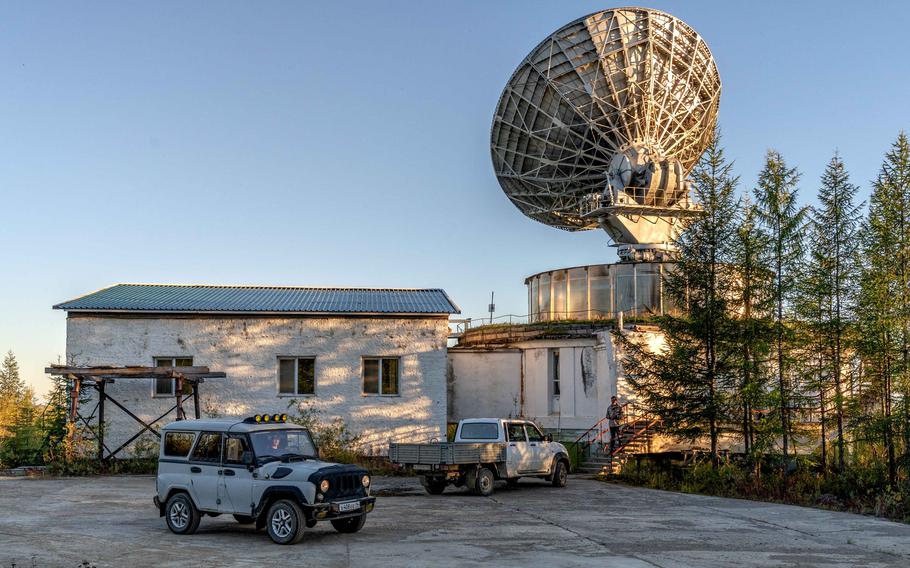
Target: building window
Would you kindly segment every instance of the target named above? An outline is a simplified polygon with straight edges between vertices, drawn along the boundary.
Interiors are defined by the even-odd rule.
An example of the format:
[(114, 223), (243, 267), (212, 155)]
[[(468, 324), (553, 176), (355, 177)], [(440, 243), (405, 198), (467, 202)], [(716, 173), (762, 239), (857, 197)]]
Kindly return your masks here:
[(279, 358), (279, 395), (315, 395), (315, 358)]
[(399, 358), (363, 358), (363, 393), (369, 395), (392, 396), (399, 394)]
[[(153, 395), (157, 397), (171, 397), (175, 396), (175, 389), (176, 379), (164, 378), (156, 378), (154, 381), (154, 390)], [(193, 359), (184, 357), (154, 357), (154, 367), (188, 367), (193, 366)], [(188, 382), (184, 382), (183, 389), (183, 394), (190, 394), (192, 391), (192, 387)]]
[(560, 396), (560, 355), (558, 350), (554, 350), (552, 353), (552, 393), (554, 397)]

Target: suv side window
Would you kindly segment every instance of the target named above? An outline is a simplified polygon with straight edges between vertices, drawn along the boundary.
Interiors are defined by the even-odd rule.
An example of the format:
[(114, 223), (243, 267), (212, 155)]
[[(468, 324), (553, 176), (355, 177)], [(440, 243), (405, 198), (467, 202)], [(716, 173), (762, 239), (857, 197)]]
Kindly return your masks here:
[(525, 442), (526, 440), (523, 424), (519, 423), (508, 423), (507, 426), (508, 442)]
[(186, 458), (189, 453), (195, 439), (195, 434), (191, 432), (166, 432), (164, 439), (164, 455), (169, 456)]
[(241, 434), (229, 434), (225, 440), (224, 449), (224, 464), (243, 465), (243, 459), (245, 453), (252, 459), (252, 454), (246, 436)]
[(536, 426), (532, 424), (525, 424), (527, 432), (529, 442), (541, 442), (544, 440), (544, 436)]
[(219, 433), (206, 432), (201, 434), (191, 457), (191, 460), (215, 463), (220, 463), (221, 459), (221, 439), (222, 435)]

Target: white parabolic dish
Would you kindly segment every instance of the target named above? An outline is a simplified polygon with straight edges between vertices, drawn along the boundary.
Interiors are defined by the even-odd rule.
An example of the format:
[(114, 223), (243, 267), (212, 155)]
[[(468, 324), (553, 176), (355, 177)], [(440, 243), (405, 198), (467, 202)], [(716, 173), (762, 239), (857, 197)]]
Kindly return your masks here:
[(569, 231), (604, 228), (622, 250), (659, 250), (676, 237), (680, 219), (692, 214), (686, 177), (706, 148), (715, 127), (721, 87), (718, 71), (706, 43), (691, 27), (668, 13), (644, 8), (617, 8), (591, 14), (562, 27), (534, 48), (513, 74), (500, 97), (491, 131), (491, 151), (496, 176), (509, 199), (526, 215), (543, 223)]

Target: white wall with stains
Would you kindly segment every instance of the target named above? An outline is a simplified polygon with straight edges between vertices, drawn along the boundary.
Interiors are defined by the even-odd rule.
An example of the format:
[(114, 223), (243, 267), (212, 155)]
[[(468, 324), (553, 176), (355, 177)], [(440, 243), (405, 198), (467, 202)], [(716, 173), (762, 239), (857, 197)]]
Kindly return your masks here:
[[(389, 440), (418, 442), (446, 436), (447, 394), (446, 383), (448, 322), (446, 318), (292, 317), (112, 317), (71, 315), (67, 321), (67, 362), (73, 365), (153, 365), (154, 357), (193, 357), (193, 364), (228, 373), (226, 379), (211, 379), (200, 386), (202, 417), (287, 412), (290, 398), (278, 394), (278, 357), (283, 356), (316, 357), (316, 395), (304, 398), (327, 420), (342, 418), (351, 430), (363, 436), (363, 452), (384, 453)], [(153, 398), (153, 380), (119, 380), (106, 391), (147, 422), (156, 418), (174, 404), (174, 397)], [(398, 396), (363, 395), (361, 360), (366, 356), (391, 356), (400, 358), (400, 387)], [(140, 426), (113, 404), (106, 404), (106, 441), (111, 450), (138, 430)], [(192, 417), (192, 401), (187, 401), (187, 414)], [(176, 419), (174, 412), (159, 424)], [(81, 410), (90, 412), (94, 400)]]

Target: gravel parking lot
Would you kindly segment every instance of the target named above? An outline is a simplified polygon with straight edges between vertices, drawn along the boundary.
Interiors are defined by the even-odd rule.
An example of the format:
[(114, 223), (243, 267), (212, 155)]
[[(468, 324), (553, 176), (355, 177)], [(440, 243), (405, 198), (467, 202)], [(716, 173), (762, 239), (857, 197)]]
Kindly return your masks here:
[(910, 566), (910, 526), (844, 513), (631, 488), (573, 476), (566, 489), (556, 489), (533, 479), (512, 490), (500, 485), (491, 498), (475, 497), (453, 489), (436, 498), (424, 494), (415, 478), (377, 478), (373, 484), (380, 497), (362, 532), (354, 535), (337, 534), (327, 522), (310, 530), (301, 545), (275, 546), (264, 533), (237, 524), (228, 516), (204, 519), (197, 535), (180, 537), (170, 533), (152, 505), (154, 477), (126, 476), (64, 479), (0, 478), (0, 567), (57, 566), (75, 568), (85, 561), (100, 567), (192, 566), (453, 566), (664, 566)]

